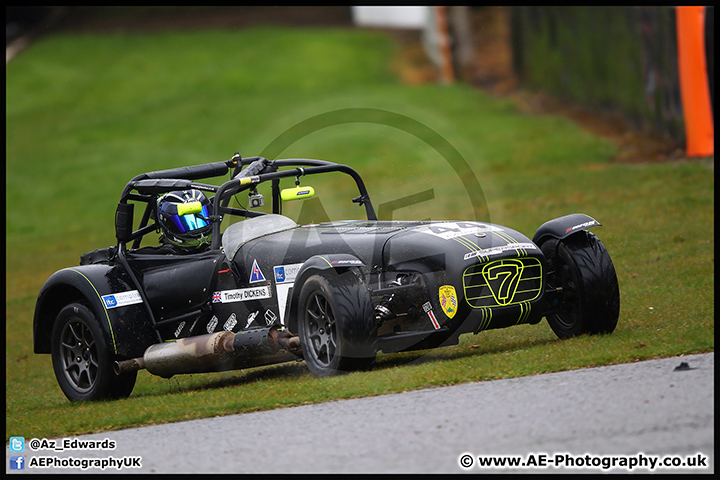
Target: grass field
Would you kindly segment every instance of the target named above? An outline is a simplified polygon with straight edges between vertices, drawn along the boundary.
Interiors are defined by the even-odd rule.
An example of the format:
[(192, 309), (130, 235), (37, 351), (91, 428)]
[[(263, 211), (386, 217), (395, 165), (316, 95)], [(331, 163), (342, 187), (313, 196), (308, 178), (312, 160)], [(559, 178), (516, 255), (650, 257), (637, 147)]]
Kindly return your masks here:
[[(476, 381), (520, 376), (714, 350), (714, 159), (656, 164), (614, 164), (615, 145), (586, 132), (564, 118), (520, 114), (511, 102), (461, 85), (402, 86), (389, 69), (398, 47), (382, 33), (350, 30), (296, 30), (269, 28), (178, 33), (56, 35), (42, 39), (6, 67), (6, 436), (56, 437)], [(469, 198), (484, 197), (486, 220), (507, 225), (530, 236), (546, 220), (573, 212), (588, 213), (604, 225), (593, 229), (612, 255), (620, 282), (622, 315), (614, 334), (558, 341), (546, 323), (463, 336), (459, 345), (440, 350), (381, 356), (372, 371), (324, 379), (313, 378), (301, 362), (233, 372), (179, 376), (166, 380), (141, 372), (132, 396), (123, 401), (71, 405), (56, 385), (49, 356), (32, 353), (32, 317), (36, 296), (47, 277), (60, 268), (77, 265), (81, 253), (114, 244), (114, 210), (125, 182), (141, 172), (228, 159), (236, 150), (246, 157), (274, 151), (280, 157), (320, 158), (350, 164), (364, 176), (376, 206), (407, 195), (432, 189), (434, 200), (396, 211), (393, 218), (476, 219), (476, 211)], [(362, 213), (343, 196), (344, 187), (322, 182), (314, 186), (329, 214), (349, 219)], [(443, 138), (470, 167), (470, 172), (459, 171), (433, 139)], [(297, 125), (305, 125), (304, 135), (285, 146), (279, 138)], [(482, 189), (472, 197), (465, 189), (470, 174)]]

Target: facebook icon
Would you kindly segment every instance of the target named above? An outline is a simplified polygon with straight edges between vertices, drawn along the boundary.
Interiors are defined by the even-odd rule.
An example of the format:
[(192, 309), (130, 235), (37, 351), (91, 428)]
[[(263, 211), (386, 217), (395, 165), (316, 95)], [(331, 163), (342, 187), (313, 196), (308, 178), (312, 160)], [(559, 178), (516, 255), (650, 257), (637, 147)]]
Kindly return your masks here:
[(24, 455), (11, 455), (9, 460), (10, 464), (10, 469), (13, 470), (24, 470)]

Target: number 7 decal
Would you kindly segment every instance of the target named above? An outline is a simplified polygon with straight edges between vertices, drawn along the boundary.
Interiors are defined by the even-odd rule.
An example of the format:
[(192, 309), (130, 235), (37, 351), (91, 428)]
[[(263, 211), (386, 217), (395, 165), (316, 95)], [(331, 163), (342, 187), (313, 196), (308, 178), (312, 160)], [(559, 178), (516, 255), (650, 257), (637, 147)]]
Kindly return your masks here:
[(518, 260), (506, 259), (488, 264), (483, 268), (482, 273), (491, 292), (496, 301), (500, 305), (507, 305), (511, 303), (515, 295), (524, 266), (522, 262)]

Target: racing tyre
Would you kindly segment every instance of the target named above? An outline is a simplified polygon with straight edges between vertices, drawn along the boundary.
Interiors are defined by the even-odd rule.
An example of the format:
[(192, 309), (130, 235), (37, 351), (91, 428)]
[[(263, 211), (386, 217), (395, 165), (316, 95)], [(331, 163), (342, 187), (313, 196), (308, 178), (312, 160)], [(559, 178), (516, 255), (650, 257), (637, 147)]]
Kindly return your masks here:
[(375, 360), (377, 349), (377, 332), (371, 296), (364, 282), (351, 271), (340, 275), (334, 272), (312, 275), (304, 284), (300, 291), (298, 329), (303, 355), (309, 369), (314, 375), (322, 377), (369, 368)]
[(136, 380), (137, 372), (119, 375), (114, 374), (111, 356), (94, 315), (86, 306), (75, 302), (63, 308), (59, 313), (54, 324), (51, 340), (51, 354), (54, 371), (59, 384), (66, 397), (72, 401), (81, 401), (124, 398), (130, 395)]
[(548, 262), (547, 284), (549, 288), (562, 287), (562, 303), (559, 312), (547, 316), (548, 323), (557, 336), (564, 339), (587, 333), (592, 334), (611, 333), (617, 325), (620, 307), (619, 286), (614, 266), (608, 253), (601, 241), (592, 233), (584, 230), (562, 240), (550, 239), (542, 244), (541, 248)]

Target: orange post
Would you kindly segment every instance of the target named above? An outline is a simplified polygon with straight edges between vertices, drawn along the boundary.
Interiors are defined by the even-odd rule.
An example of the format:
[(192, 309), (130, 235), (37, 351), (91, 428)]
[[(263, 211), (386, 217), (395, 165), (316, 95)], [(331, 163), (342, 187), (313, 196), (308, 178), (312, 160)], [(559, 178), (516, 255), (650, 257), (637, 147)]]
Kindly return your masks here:
[(686, 153), (688, 157), (710, 156), (714, 154), (714, 129), (709, 90), (704, 39), (705, 7), (701, 6), (677, 6), (676, 10), (679, 78), (684, 117), (686, 136)]

